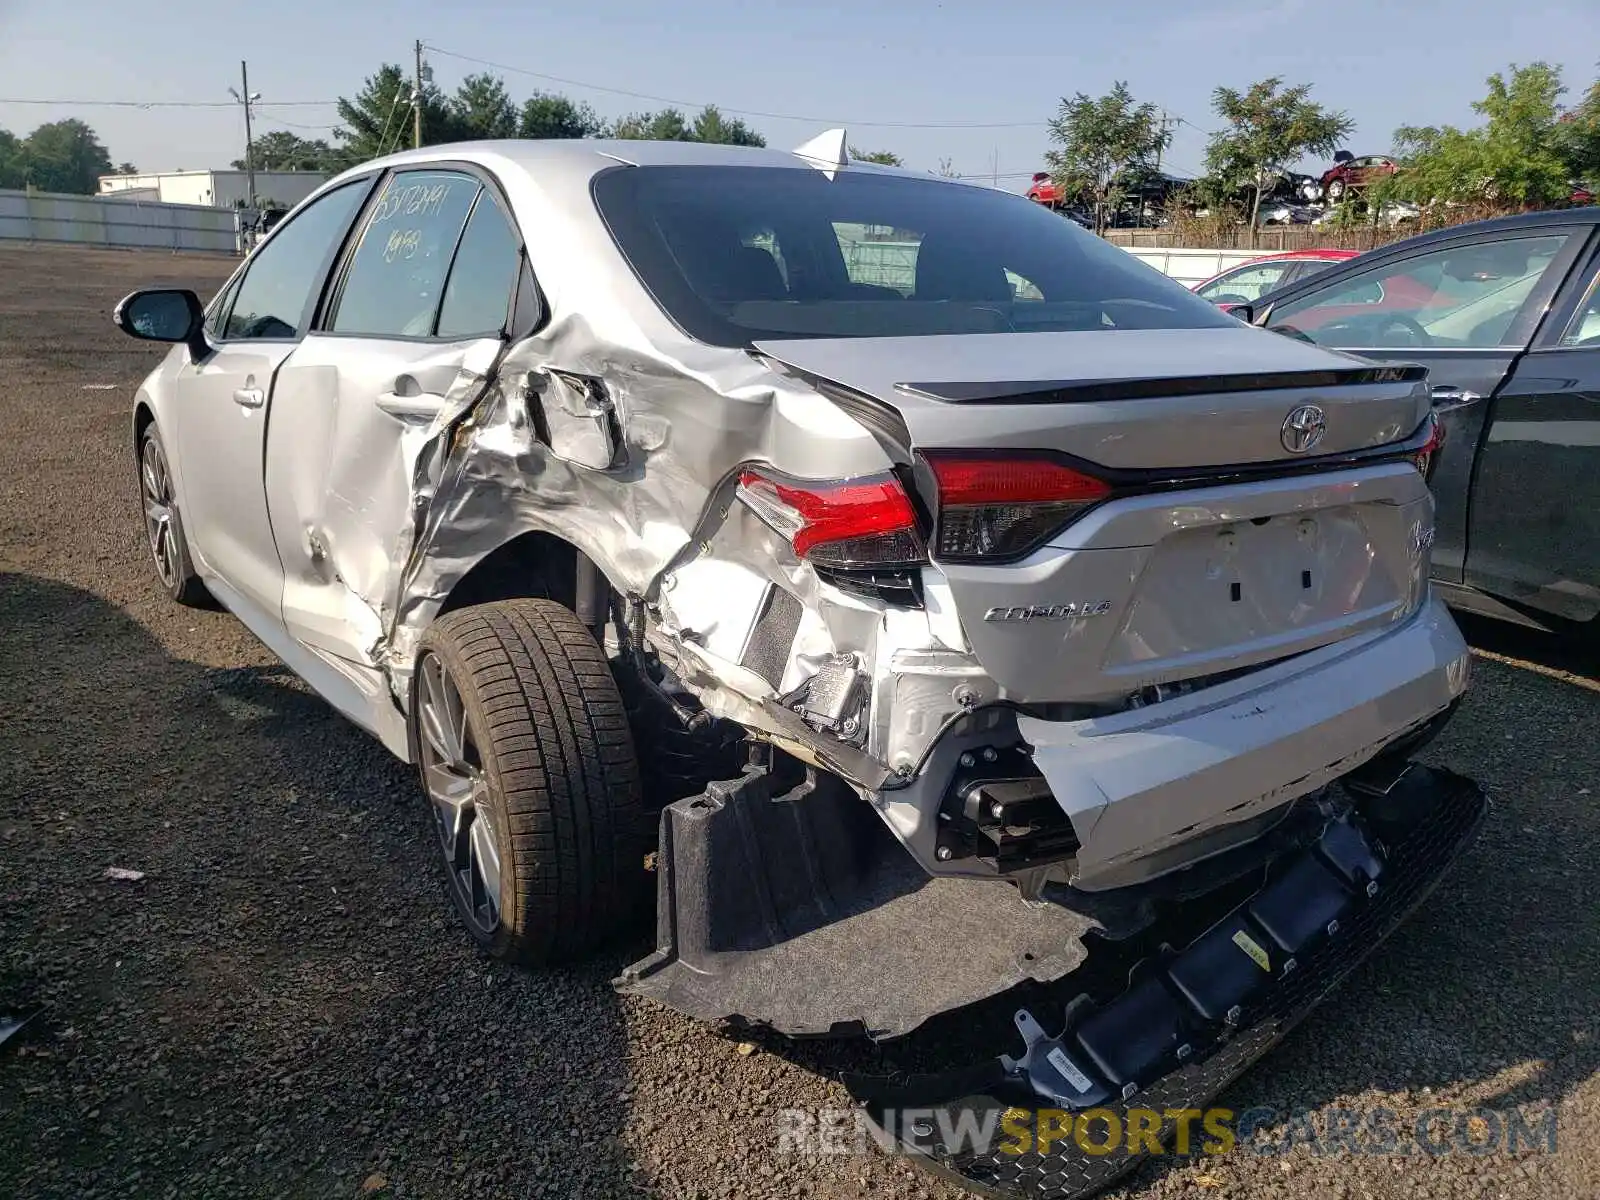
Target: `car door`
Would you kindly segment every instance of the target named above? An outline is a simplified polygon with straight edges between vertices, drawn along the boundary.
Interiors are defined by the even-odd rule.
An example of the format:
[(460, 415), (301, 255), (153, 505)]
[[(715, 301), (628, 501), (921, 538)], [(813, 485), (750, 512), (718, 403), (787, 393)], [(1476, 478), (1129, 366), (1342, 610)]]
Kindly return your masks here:
[(467, 168), (426, 167), (392, 173), (367, 207), (315, 327), (280, 371), (267, 453), (267, 499), (283, 562), (282, 613), (291, 636), (314, 650), (360, 668), (375, 668), (385, 628), (386, 599), (396, 585), (412, 524), (412, 472), (435, 419), (447, 402), (470, 400), (481, 391), (503, 347), (508, 315), (523, 272), (524, 253), (508, 207), (489, 179)]
[(1428, 366), (1437, 414), (1447, 431), (1431, 480), (1436, 499), (1434, 577), (1461, 584), (1468, 550), (1468, 503), (1478, 451), (1486, 426), (1488, 402), (1509, 376), (1583, 244), (1586, 228), (1540, 226), (1429, 240), (1370, 259), (1364, 257), (1265, 300), (1259, 316), (1274, 331), (1381, 361), (1416, 362)]
[(1493, 402), (1488, 432), (1481, 449), (1470, 505), (1470, 533), (1465, 579), (1468, 584), (1562, 618), (1590, 621), (1600, 614), (1600, 250), (1598, 246), (1569, 286), (1570, 300), (1557, 306)]
[(185, 534), (201, 571), (222, 599), (249, 624), (276, 618), (282, 574), (268, 516), (262, 469), (273, 381), (279, 367), (297, 345), (326, 270), (372, 181), (355, 180), (323, 195), (301, 209), (253, 254), (206, 319), (208, 354), (184, 367), (173, 381), (171, 419), (176, 427)]

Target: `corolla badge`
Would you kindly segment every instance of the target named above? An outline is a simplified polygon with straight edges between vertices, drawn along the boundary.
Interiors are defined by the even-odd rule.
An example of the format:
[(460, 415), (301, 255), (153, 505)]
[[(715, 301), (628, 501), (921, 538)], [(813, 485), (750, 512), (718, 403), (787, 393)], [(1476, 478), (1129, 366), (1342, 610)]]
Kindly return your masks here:
[(1306, 453), (1315, 447), (1322, 439), (1326, 430), (1326, 419), (1323, 410), (1316, 405), (1306, 404), (1293, 409), (1285, 418), (1280, 431), (1280, 440), (1286, 450), (1294, 454)]
[(1008, 622), (1025, 623), (1038, 620), (1047, 621), (1060, 621), (1104, 616), (1111, 611), (1111, 601), (1101, 601), (1047, 605), (1003, 606), (993, 607), (986, 611), (983, 618), (987, 622)]

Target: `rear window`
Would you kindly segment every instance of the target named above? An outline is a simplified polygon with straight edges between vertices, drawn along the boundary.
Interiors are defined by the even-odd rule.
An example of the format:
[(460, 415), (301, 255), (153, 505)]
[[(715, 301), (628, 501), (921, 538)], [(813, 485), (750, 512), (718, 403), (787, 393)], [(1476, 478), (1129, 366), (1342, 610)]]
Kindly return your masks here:
[(612, 169), (595, 177), (594, 200), (626, 259), (664, 311), (693, 338), (727, 347), (781, 338), (903, 336), (973, 333), (1236, 327), (1236, 321), (1132, 256), (1021, 196), (948, 182), (842, 171), (833, 178), (811, 169), (662, 166)]

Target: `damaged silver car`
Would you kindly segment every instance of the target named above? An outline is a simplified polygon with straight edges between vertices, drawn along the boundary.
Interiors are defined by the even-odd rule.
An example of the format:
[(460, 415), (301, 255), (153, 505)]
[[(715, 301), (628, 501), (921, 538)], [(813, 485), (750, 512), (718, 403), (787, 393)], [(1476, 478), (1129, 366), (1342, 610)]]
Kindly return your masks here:
[[(461, 920), (489, 953), (535, 963), (581, 954), (625, 926), (654, 882), (658, 946), (617, 984), (696, 1015), (804, 1034), (896, 1035), (1010, 989), (1033, 989), (993, 1038), (984, 1069), (862, 1087), (885, 1111), (915, 1102), (1086, 1107), (1158, 1091), (1175, 1101), (1215, 1091), (1393, 927), (1477, 829), (1486, 802), (1470, 781), (1411, 762), (1467, 687), (1468, 649), (1427, 583), (1434, 514), (1426, 479), (1439, 436), (1421, 367), (1369, 363), (1245, 326), (1108, 244), (1016, 195), (849, 160), (836, 130), (791, 153), (671, 142), (479, 142), (404, 153), (339, 175), (284, 219), (206, 308), (188, 291), (139, 291), (116, 309), (126, 333), (178, 344), (138, 390), (132, 426), (151, 556), (175, 600), (222, 603), (339, 710), (419, 769)], [(1021, 1168), (895, 1132), (967, 1178), (1005, 1189)]]

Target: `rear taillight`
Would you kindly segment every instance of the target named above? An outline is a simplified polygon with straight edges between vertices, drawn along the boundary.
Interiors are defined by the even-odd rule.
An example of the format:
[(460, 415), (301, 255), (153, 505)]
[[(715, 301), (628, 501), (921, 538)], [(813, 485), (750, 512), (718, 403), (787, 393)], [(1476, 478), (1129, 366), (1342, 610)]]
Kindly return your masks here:
[(1079, 515), (1111, 494), (1110, 484), (1049, 458), (990, 456), (936, 451), (925, 456), (937, 483), (939, 500), (935, 557), (945, 561), (988, 561), (1022, 557)]
[(1438, 452), (1442, 449), (1445, 439), (1445, 427), (1436, 414), (1430, 413), (1427, 418), (1426, 423), (1428, 430), (1426, 441), (1420, 449), (1408, 456), (1413, 464), (1426, 480), (1431, 480), (1431, 475), (1435, 466)]
[(910, 500), (898, 479), (891, 474), (832, 481), (784, 481), (752, 469), (742, 472), (737, 489), (738, 498), (775, 530), (789, 539), (796, 555), (820, 566), (841, 569), (888, 569), (914, 566), (926, 561), (926, 553)]

